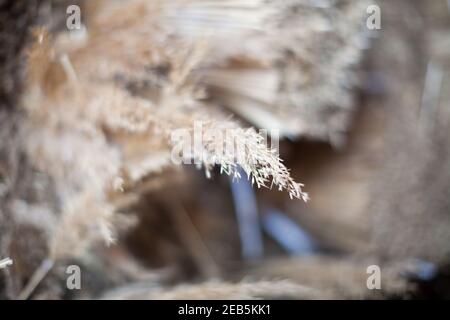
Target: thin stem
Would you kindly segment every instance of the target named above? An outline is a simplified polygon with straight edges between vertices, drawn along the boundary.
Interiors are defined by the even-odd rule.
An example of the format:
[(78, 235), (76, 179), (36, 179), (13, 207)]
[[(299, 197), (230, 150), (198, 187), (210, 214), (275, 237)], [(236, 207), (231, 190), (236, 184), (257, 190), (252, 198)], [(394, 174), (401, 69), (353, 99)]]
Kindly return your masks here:
[(18, 297), (18, 300), (24, 300), (28, 299), (33, 292), (40, 283), (45, 277), (52, 268), (54, 266), (54, 262), (52, 259), (46, 258), (36, 270), (33, 275), (32, 277), (25, 287), (21, 292)]

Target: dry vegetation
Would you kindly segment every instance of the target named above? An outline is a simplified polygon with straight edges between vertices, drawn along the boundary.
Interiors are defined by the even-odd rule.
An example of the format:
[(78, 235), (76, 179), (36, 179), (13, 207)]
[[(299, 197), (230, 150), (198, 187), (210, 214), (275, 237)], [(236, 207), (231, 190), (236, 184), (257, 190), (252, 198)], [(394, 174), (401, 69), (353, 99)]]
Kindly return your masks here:
[[(420, 297), (422, 285), (411, 280), (421, 272), (419, 260), (433, 263), (438, 273), (448, 264), (450, 225), (448, 190), (450, 186), (448, 123), (450, 45), (444, 36), (450, 29), (450, 16), (444, 0), (427, 5), (418, 1), (381, 1), (383, 30), (368, 32), (364, 26), (368, 1), (344, 0), (329, 1), (269, 0), (79, 1), (84, 27), (80, 32), (65, 29), (65, 1), (0, 1), (1, 29), (0, 154), (0, 260), (9, 256), (15, 263), (0, 270), (0, 298), (10, 298), (217, 299), (278, 298), (303, 299)], [(233, 213), (239, 205), (230, 190), (230, 183), (246, 183), (247, 178), (253, 184), (261, 219), (274, 207), (308, 232), (317, 246), (311, 257), (289, 258), (277, 239), (264, 238), (267, 258), (251, 263), (240, 258), (239, 226)], [(204, 159), (195, 166), (177, 166), (170, 160), (174, 144), (170, 135), (177, 129), (193, 131), (198, 120), (205, 124), (202, 131)], [(220, 145), (205, 132), (209, 129), (221, 131), (234, 128), (232, 139), (245, 142), (244, 156), (238, 159), (226, 153), (216, 157)], [(383, 266), (383, 290), (366, 290), (366, 268), (373, 263)], [(66, 265), (80, 264), (83, 277), (81, 291), (66, 290)], [(281, 157), (265, 144), (257, 129), (279, 129)], [(444, 76), (429, 75), (438, 91), (423, 90), (427, 70)], [(182, 155), (197, 160), (195, 154)]]

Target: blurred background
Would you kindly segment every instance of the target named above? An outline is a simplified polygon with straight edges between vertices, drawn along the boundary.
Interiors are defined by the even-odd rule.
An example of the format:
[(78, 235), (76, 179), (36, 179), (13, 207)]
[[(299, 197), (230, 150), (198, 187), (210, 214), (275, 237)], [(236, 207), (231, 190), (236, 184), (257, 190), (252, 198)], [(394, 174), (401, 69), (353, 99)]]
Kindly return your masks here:
[[(445, 0), (367, 0), (291, 0), (61, 1), (0, 1), (0, 259), (12, 258), (13, 264), (0, 270), (0, 298), (5, 299), (390, 299), (449, 299), (450, 295), (450, 3)], [(236, 182), (215, 168), (210, 179), (193, 165), (176, 166), (170, 161), (171, 147), (167, 137), (172, 129), (190, 125), (196, 118), (219, 123), (231, 120), (239, 127), (280, 130), (279, 155), (295, 180), (302, 183), (311, 200), (290, 199), (287, 192), (254, 187), (244, 178)], [(81, 267), (81, 290), (71, 290), (67, 287), (68, 265)], [(380, 287), (370, 287), (373, 266), (380, 267)], [(74, 4), (80, 9), (79, 28), (68, 28), (77, 9), (67, 9)], [(380, 21), (379, 28), (370, 28), (372, 21)]]

